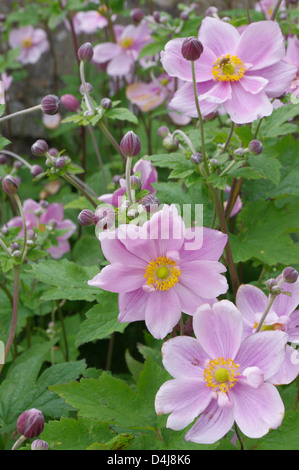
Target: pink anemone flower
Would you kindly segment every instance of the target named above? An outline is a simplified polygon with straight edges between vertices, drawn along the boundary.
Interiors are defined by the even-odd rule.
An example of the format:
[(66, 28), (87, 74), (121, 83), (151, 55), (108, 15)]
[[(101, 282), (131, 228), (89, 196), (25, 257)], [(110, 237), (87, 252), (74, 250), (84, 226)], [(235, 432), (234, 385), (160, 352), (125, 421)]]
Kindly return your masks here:
[(91, 10), (89, 11), (84, 11), (75, 13), (72, 18), (74, 29), (76, 35), (85, 34), (95, 34), (98, 30), (102, 29), (108, 25), (108, 20), (97, 10)]
[[(299, 279), (295, 283), (291, 284), (287, 283), (283, 283), (281, 288), (292, 295), (279, 294), (274, 301), (260, 331), (267, 331), (280, 330), (285, 332), (288, 337), (288, 342), (299, 344), (299, 310), (296, 309), (299, 303)], [(243, 337), (249, 336), (254, 333), (265, 310), (269, 301), (269, 297), (260, 289), (252, 285), (241, 285), (237, 291), (236, 304), (243, 317)], [(272, 383), (277, 384), (286, 384), (290, 383), (297, 377), (299, 370), (299, 359), (297, 351), (291, 345), (287, 345), (285, 360), (279, 370), (271, 379)], [(276, 279), (279, 281), (280, 277)]]
[[(277, 2), (276, 0), (261, 0), (255, 5), (255, 9), (258, 11), (259, 11), (263, 12), (267, 20), (270, 20), (272, 14), (275, 6)], [(280, 8), (285, 8), (285, 1), (283, 0), (281, 3)]]
[[(203, 20), (198, 37), (202, 44), (204, 49), (199, 59), (194, 62), (197, 85), (197, 91), (201, 112), (205, 116), (213, 112), (221, 105), (233, 122), (240, 124), (249, 123), (259, 118), (271, 115), (273, 107), (269, 99), (280, 96), (288, 89), (296, 74), (296, 68), (285, 61), (285, 51), (284, 38), (278, 24), (271, 21), (263, 21), (251, 24), (241, 33), (232, 25), (218, 19), (207, 17)], [(168, 75), (177, 77), (186, 82), (175, 94), (170, 103), (171, 107), (191, 117), (197, 117), (197, 113), (192, 80), (191, 63), (183, 58), (181, 51), (182, 44), (185, 38), (177, 38), (168, 42), (161, 54), (161, 62)]]
[(134, 69), (134, 65), (142, 48), (151, 40), (149, 29), (146, 21), (142, 21), (138, 26), (130, 25), (123, 27), (117, 24), (114, 28), (117, 43), (107, 42), (99, 44), (94, 47), (93, 63), (100, 65), (108, 62), (107, 69), (108, 75), (121, 77), (131, 73)]
[[(70, 245), (68, 240), (74, 232), (76, 228), (76, 226), (71, 220), (63, 218), (64, 214), (63, 205), (59, 203), (54, 203), (50, 204), (45, 208), (37, 202), (31, 199), (26, 199), (23, 204), (23, 208), (27, 230), (31, 230), (35, 228), (40, 232), (47, 230), (47, 225), (58, 230), (67, 230), (64, 234), (57, 237), (58, 246), (53, 246), (47, 250), (53, 258), (61, 258), (62, 255), (70, 251)], [(7, 224), (8, 227), (23, 227), (23, 225), (21, 217), (18, 216), (11, 219)], [(19, 232), (19, 236), (23, 236), (23, 229)]]
[(229, 432), (235, 422), (243, 433), (250, 438), (259, 438), (266, 434), (270, 428), (276, 429), (281, 424), (284, 414), (284, 406), (277, 389), (269, 380), (281, 365), (284, 359), (287, 335), (280, 331), (263, 332), (249, 337), (242, 341), (242, 316), (233, 303), (226, 300), (222, 300), (211, 306), (206, 304), (199, 307), (193, 317), (193, 328), (196, 337), (178, 336), (165, 342), (162, 348), (163, 365), (173, 378), (162, 385), (156, 396), (155, 407), (158, 414), (170, 414), (166, 426), (177, 431), (183, 429), (197, 419), (185, 436), (185, 440), (206, 444), (212, 444)]
[(103, 252), (106, 258), (111, 264), (103, 268), (88, 284), (112, 292), (119, 292), (119, 322), (129, 322), (144, 320), (149, 331), (156, 338), (161, 339), (171, 332), (181, 318), (181, 311), (192, 316), (198, 306), (207, 302), (214, 302), (217, 296), (226, 292), (228, 288), (227, 279), (221, 274), (227, 270), (218, 260), (222, 254), (225, 245), (227, 241), (227, 236), (219, 231), (201, 227), (194, 229), (186, 228), (183, 219), (179, 216), (175, 206), (164, 205), (162, 210), (153, 214), (149, 221), (145, 222), (143, 226), (129, 225), (120, 225), (117, 230), (111, 233), (104, 232), (101, 242)]
[[(158, 175), (157, 171), (154, 166), (150, 163), (152, 162), (141, 159), (136, 162), (133, 168), (133, 175), (137, 173), (137, 172), (141, 172), (141, 177), (142, 183), (141, 190), (148, 190), (152, 195), (156, 192), (152, 186), (152, 183), (158, 182)], [(98, 198), (99, 200), (117, 207), (121, 206), (122, 199), (126, 191), (126, 180), (122, 177), (119, 182), (121, 187), (119, 188), (111, 194), (104, 194)]]
[(287, 91), (290, 93), (293, 93), (295, 97), (299, 98), (299, 40), (297, 36), (289, 36), (288, 39), (287, 44), (286, 61), (291, 64), (292, 64), (297, 67), (297, 72), (295, 77)]
[(10, 47), (15, 48), (21, 46), (21, 52), (17, 60), (23, 64), (23, 65), (36, 63), (40, 58), (42, 54), (46, 52), (50, 49), (50, 45), (45, 31), (39, 28), (35, 29), (31, 26), (25, 26), (18, 29), (14, 29), (10, 32), (9, 39), (9, 43)]

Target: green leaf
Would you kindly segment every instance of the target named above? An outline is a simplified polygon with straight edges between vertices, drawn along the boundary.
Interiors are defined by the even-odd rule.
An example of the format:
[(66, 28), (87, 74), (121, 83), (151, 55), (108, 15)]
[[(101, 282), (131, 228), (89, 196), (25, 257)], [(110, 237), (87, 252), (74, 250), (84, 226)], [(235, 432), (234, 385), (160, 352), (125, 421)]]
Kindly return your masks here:
[(288, 122), (288, 121), (299, 115), (299, 105), (288, 104), (273, 110), (272, 116), (267, 117), (267, 119), (263, 121), (261, 128), (261, 134), (265, 137), (275, 137), (292, 133), (297, 131), (297, 126), (294, 124)]
[(248, 160), (250, 167), (254, 168), (266, 178), (268, 179), (276, 185), (278, 185), (280, 181), (280, 172), (281, 164), (277, 158), (273, 158), (262, 154), (263, 155), (249, 155)]
[(60, 299), (93, 301), (99, 293), (99, 288), (88, 286), (87, 281), (93, 278), (100, 270), (95, 266), (80, 266), (66, 259), (58, 260), (51, 260), (40, 261), (38, 264), (33, 264), (30, 266), (31, 270), (27, 270), (33, 275), (31, 276), (53, 287), (42, 295), (42, 299), (47, 300), (56, 300)]
[(127, 108), (117, 107), (118, 108), (113, 108), (106, 112), (105, 115), (108, 118), (114, 120), (122, 120), (131, 122), (135, 124), (138, 124), (138, 120), (136, 116), (129, 110)]
[(86, 320), (81, 325), (76, 340), (77, 347), (81, 344), (95, 340), (108, 337), (113, 333), (117, 331), (119, 332), (123, 332), (127, 325), (127, 323), (119, 323), (118, 318), (119, 311), (118, 304), (118, 295), (110, 292), (102, 291), (98, 289), (98, 293), (100, 292), (98, 299), (99, 303), (86, 312)]

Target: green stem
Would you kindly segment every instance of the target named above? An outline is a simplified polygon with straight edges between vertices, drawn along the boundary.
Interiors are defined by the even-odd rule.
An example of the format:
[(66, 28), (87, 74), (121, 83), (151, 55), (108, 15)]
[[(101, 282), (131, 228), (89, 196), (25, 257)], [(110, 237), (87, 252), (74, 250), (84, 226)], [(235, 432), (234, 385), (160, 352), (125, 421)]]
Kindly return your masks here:
[(222, 153), (225, 153), (227, 149), (233, 134), (235, 126), (235, 124), (233, 121), (231, 124), (231, 128), (226, 142), (224, 147)]
[(16, 112), (5, 116), (1, 118), (0, 119), (0, 123), (14, 118), (15, 117), (16, 117), (30, 113), (41, 109), (41, 104), (22, 110)]
[(249, 3), (248, 0), (245, 0), (245, 4), (247, 17), (248, 24), (252, 23), (251, 22), (250, 13), (249, 7)]
[(244, 447), (242, 437), (240, 433), (239, 429), (236, 423), (234, 425), (236, 435), (237, 435), (238, 440), (240, 444), (241, 449), (239, 450), (244, 450)]
[(200, 129), (201, 139), (201, 146), (203, 161), (206, 173), (209, 175), (209, 170), (205, 147), (204, 127), (202, 115), (200, 110), (198, 97), (197, 93), (196, 78), (195, 70), (194, 61), (191, 61), (192, 78), (195, 102), (198, 115)]
[(1, 240), (1, 237), (0, 240), (0, 245), (6, 253), (8, 257), (12, 257), (12, 256), (4, 242)]
[[(267, 315), (269, 312), (274, 301), (277, 296), (277, 294), (273, 295), (274, 294), (270, 294), (270, 297), (266, 308), (255, 331), (255, 333), (258, 333), (262, 327)], [(281, 287), (281, 286), (285, 281), (283, 276), (277, 284), (277, 287)]]
[(23, 241), (21, 256), (21, 262), (23, 263), (25, 259), (27, 250), (27, 230), (26, 221), (22, 205), (21, 201), (18, 195), (19, 194), (14, 194), (14, 198), (17, 204), (22, 220), (24, 236)]
[(126, 169), (126, 186), (127, 194), (130, 205), (134, 203), (132, 194), (131, 185), (131, 179), (130, 181), (131, 175), (132, 161), (132, 157), (127, 156)]
[(95, 110), (90, 98), (89, 92), (86, 83), (84, 69), (84, 61), (80, 61), (80, 66), (79, 66), (81, 82), (83, 87), (85, 100), (86, 105), (88, 110), (88, 114), (90, 115), (94, 115), (95, 114)]
[(96, 155), (102, 174), (104, 183), (107, 190), (108, 182), (105, 173), (105, 171), (103, 163), (99, 149), (97, 143), (93, 130), (93, 128), (89, 125), (88, 124), (87, 128), (89, 132), (91, 139)]
[(272, 12), (270, 20), (273, 21), (274, 21), (278, 12), (280, 6), (282, 2), (282, 0), (278, 0)]
[(102, 131), (113, 146), (115, 149), (119, 154), (124, 162), (125, 164), (126, 162), (126, 157), (122, 151), (120, 147), (112, 135), (102, 121), (100, 121), (99, 124), (99, 126)]

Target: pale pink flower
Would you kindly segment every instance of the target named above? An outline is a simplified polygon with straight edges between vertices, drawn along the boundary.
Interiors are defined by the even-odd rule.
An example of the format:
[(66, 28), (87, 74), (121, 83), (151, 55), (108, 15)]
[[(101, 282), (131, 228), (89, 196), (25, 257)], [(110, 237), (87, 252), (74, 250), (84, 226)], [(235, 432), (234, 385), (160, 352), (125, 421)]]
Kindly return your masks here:
[(48, 41), (47, 36), (45, 31), (39, 28), (35, 29), (31, 26), (25, 26), (18, 29), (14, 29), (10, 32), (9, 37), (9, 43), (10, 47), (15, 48), (21, 46), (21, 52), (17, 60), (23, 64), (23, 65), (36, 63), (40, 58), (42, 54), (46, 52), (50, 49), (50, 45)]
[(101, 238), (101, 245), (105, 257), (111, 264), (103, 268), (88, 284), (109, 291), (119, 293), (119, 322), (129, 322), (144, 320), (149, 331), (157, 339), (163, 338), (170, 333), (179, 321), (182, 311), (192, 316), (197, 307), (203, 303), (215, 301), (217, 296), (226, 292), (228, 288), (226, 278), (221, 274), (227, 270), (218, 260), (222, 254), (225, 245), (227, 241), (227, 235), (215, 230), (199, 227), (195, 229), (186, 228), (183, 219), (179, 216), (174, 206), (164, 205), (162, 210), (152, 215), (150, 219), (141, 226), (131, 225), (120, 225), (115, 232), (110, 233), (104, 232)]
[(107, 73), (112, 76), (124, 76), (130, 73), (134, 70), (134, 65), (142, 48), (151, 40), (149, 29), (146, 21), (142, 21), (138, 26), (133, 25), (129, 25), (125, 27), (117, 25), (114, 28), (116, 43), (108, 42), (99, 44), (94, 47), (94, 51), (93, 62), (96, 64), (108, 63), (107, 68)]
[(260, 438), (270, 430), (279, 427), (284, 415), (284, 406), (277, 389), (269, 380), (279, 369), (284, 359), (287, 335), (280, 331), (263, 332), (249, 337), (242, 341), (242, 331), (243, 327), (242, 316), (233, 303), (227, 300), (222, 300), (212, 305), (205, 304), (198, 308), (193, 317), (193, 326), (195, 337), (178, 336), (164, 343), (162, 350), (163, 365), (173, 378), (162, 385), (156, 396), (155, 407), (158, 414), (170, 414), (167, 421), (167, 427), (176, 430), (183, 429), (199, 417), (185, 436), (185, 440), (206, 444), (212, 444), (229, 432), (235, 422), (243, 433), (250, 438)]
[[(260, 331), (282, 330), (288, 335), (288, 342), (299, 344), (299, 310), (296, 309), (299, 303), (299, 279), (295, 283), (291, 284), (284, 282), (281, 287), (284, 291), (289, 292), (291, 296), (284, 294), (279, 294), (274, 301)], [(254, 333), (265, 310), (269, 301), (269, 297), (260, 289), (252, 285), (241, 285), (237, 291), (236, 304), (242, 314), (244, 324), (243, 333), (243, 337), (249, 336)], [(299, 362), (296, 350), (287, 344), (286, 349), (286, 356), (282, 366), (271, 380), (275, 384), (286, 384), (291, 382), (297, 377), (299, 370)], [(279, 275), (277, 282), (281, 279)]]
[(295, 77), (290, 86), (287, 92), (292, 93), (298, 98), (299, 98), (299, 40), (297, 36), (289, 36), (288, 39), (287, 44), (286, 61), (291, 64), (292, 64), (297, 67), (297, 72)]
[(89, 11), (84, 11), (75, 13), (72, 18), (75, 34), (79, 35), (80, 34), (95, 34), (98, 30), (102, 29), (108, 25), (108, 20), (97, 10), (91, 10)]
[[(258, 11), (259, 11), (263, 12), (267, 20), (270, 20), (274, 8), (277, 2), (277, 0), (261, 0), (255, 5), (255, 9)], [(280, 6), (280, 8), (285, 8), (285, 1), (283, 0)]]
[[(201, 111), (204, 116), (214, 112), (220, 105), (234, 122), (240, 124), (248, 123), (262, 117), (271, 115), (273, 108), (270, 99), (280, 96), (288, 89), (296, 74), (296, 68), (285, 61), (285, 51), (284, 38), (278, 24), (271, 21), (263, 21), (251, 24), (241, 33), (232, 25), (218, 19), (207, 17), (203, 20), (198, 37), (202, 44), (204, 49), (199, 59), (194, 62), (197, 85), (197, 92)], [(186, 82), (176, 93), (170, 103), (171, 107), (191, 117), (197, 117), (197, 111), (195, 102), (190, 61), (185, 60), (181, 53), (181, 48), (185, 38), (176, 38), (167, 43), (161, 55), (162, 64), (167, 73), (171, 76), (177, 77)]]
[[(57, 237), (58, 246), (53, 246), (47, 250), (53, 258), (61, 258), (62, 255), (70, 251), (70, 245), (68, 241), (76, 229), (76, 225), (69, 219), (64, 219), (64, 212), (63, 205), (59, 203), (54, 203), (50, 204), (45, 208), (40, 204), (32, 199), (26, 199), (23, 204), (23, 208), (27, 230), (31, 230), (35, 228), (40, 232), (46, 231), (48, 226), (57, 230), (67, 230), (64, 234)], [(22, 227), (21, 231), (19, 232), (19, 236), (23, 236), (23, 224), (21, 217), (18, 216), (11, 219), (7, 224), (8, 227)]]

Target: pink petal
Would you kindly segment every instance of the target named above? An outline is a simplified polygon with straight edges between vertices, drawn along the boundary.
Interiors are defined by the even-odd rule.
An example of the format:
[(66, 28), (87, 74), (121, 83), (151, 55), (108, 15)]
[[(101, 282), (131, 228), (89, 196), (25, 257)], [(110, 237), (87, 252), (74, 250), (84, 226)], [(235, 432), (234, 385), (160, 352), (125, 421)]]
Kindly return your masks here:
[(261, 289), (249, 284), (245, 285), (241, 285), (238, 290), (236, 296), (236, 305), (239, 310), (242, 314), (245, 319), (249, 321), (253, 326), (256, 321), (256, 313), (262, 314), (265, 310), (268, 303), (268, 299)]
[(246, 77), (253, 76), (258, 73), (259, 77), (261, 77), (268, 80), (268, 84), (265, 86), (264, 91), (269, 98), (279, 97), (280, 96), (287, 91), (293, 80), (296, 77), (297, 67), (288, 64), (283, 60), (282, 60), (272, 65), (262, 69), (256, 72), (249, 70), (246, 73)]
[(240, 124), (244, 124), (252, 122), (257, 119), (262, 117), (271, 115), (273, 110), (272, 104), (264, 92), (253, 94), (246, 91), (239, 82), (234, 82), (232, 86), (232, 99), (223, 103), (224, 110), (229, 114), (233, 122)]
[(199, 100), (200, 106), (202, 101), (207, 101), (207, 102), (220, 104), (226, 101), (231, 99), (232, 92), (231, 91), (231, 86), (229, 82), (221, 81), (216, 83), (214, 87), (212, 88), (207, 92), (199, 96)]
[[(198, 117), (194, 96), (193, 84), (187, 83), (181, 87), (177, 90), (172, 99), (169, 103), (169, 108), (178, 111), (187, 116), (194, 117)], [(218, 104), (205, 101), (200, 103), (200, 110), (203, 116), (205, 116), (213, 112), (218, 108)], [(211, 80), (197, 85), (197, 91), (198, 95), (203, 94), (211, 90), (215, 82)]]
[(97, 64), (101, 64), (109, 61), (122, 54), (122, 49), (118, 44), (107, 42), (108, 43), (104, 43), (96, 45), (93, 49), (94, 53), (92, 60), (93, 62)]
[(46, 212), (41, 215), (40, 220), (41, 223), (46, 224), (50, 222), (52, 220), (58, 222), (62, 222), (64, 214), (64, 212), (63, 205), (59, 203), (54, 203), (49, 205)]
[(299, 343), (299, 310), (295, 310), (290, 316), (290, 320), (288, 324), (287, 331), (287, 332), (289, 336), (289, 341), (292, 342)]
[(51, 255), (53, 258), (58, 259), (62, 257), (63, 255), (64, 254), (70, 251), (70, 246), (69, 242), (65, 240), (61, 240), (57, 239), (58, 243), (58, 246), (53, 246), (47, 250)]
[(178, 281), (187, 288), (196, 293), (203, 298), (211, 298), (216, 297), (227, 292), (228, 286), (226, 278), (221, 274), (227, 270), (224, 265), (216, 261), (200, 260), (196, 261), (180, 262), (181, 275)]
[(144, 320), (145, 318), (145, 310), (149, 295), (141, 288), (130, 292), (120, 293), (118, 298), (119, 314), (118, 320), (121, 322), (130, 322)]
[(290, 346), (286, 344), (286, 351), (285, 358), (281, 366), (278, 371), (269, 380), (269, 382), (275, 385), (282, 385), (289, 384), (294, 381), (297, 377), (299, 372), (299, 354), (297, 350)]
[(131, 72), (134, 66), (134, 61), (131, 56), (126, 53), (121, 53), (121, 54), (114, 58), (110, 61), (107, 67), (107, 73), (112, 76), (124, 76)]
[[(165, 45), (165, 49), (161, 53), (161, 62), (165, 70), (170, 76), (179, 78), (184, 81), (192, 82), (192, 77), (191, 62), (183, 58), (181, 50), (182, 45), (186, 38), (177, 38), (170, 41)], [(194, 62), (196, 79), (197, 82), (204, 82), (213, 79), (212, 73), (212, 67), (217, 58), (213, 52), (207, 48), (204, 48), (204, 51), (198, 60)]]
[(236, 49), (236, 55), (245, 63), (253, 64), (252, 65), (249, 70), (259, 70), (274, 64), (283, 58), (285, 54), (284, 38), (278, 23), (270, 21), (262, 21), (258, 22), (252, 23), (243, 31)]
[(240, 81), (240, 83), (244, 89), (244, 90), (253, 94), (256, 94), (261, 92), (265, 88), (269, 81), (269, 80), (266, 79), (261, 77), (246, 75), (244, 75)]
[(244, 383), (239, 382), (229, 392), (232, 398), (234, 404), (233, 411), (235, 421), (243, 433), (250, 438), (259, 438), (266, 434), (271, 429), (275, 429), (280, 426), (284, 416), (284, 405), (277, 390), (272, 384), (265, 383), (256, 389)]
[(125, 266), (119, 263), (114, 263), (103, 268), (100, 273), (95, 276), (92, 280), (88, 281), (89, 285), (98, 287), (111, 292), (122, 293), (126, 292), (130, 292), (137, 289), (143, 285), (144, 281), (144, 269), (134, 266)]
[(76, 229), (76, 225), (71, 220), (67, 219), (66, 219), (61, 222), (57, 224), (55, 228), (58, 230), (69, 230), (64, 234), (59, 236), (58, 239), (61, 240), (66, 240), (72, 236)]
[[(299, 303), (299, 280), (292, 284), (288, 283), (283, 283), (281, 287), (284, 291), (289, 292), (291, 296), (285, 294), (281, 294), (276, 297), (272, 305), (272, 309), (278, 316), (289, 315), (295, 310)], [(279, 277), (276, 279), (280, 279), (280, 275)]]
[(204, 46), (208, 48), (213, 51), (217, 58), (224, 54), (233, 54), (235, 50), (235, 46), (239, 39), (240, 35), (237, 29), (229, 23), (216, 19), (210, 17), (206, 17), (202, 22), (202, 24), (200, 28), (198, 37)]
[(206, 352), (212, 359), (220, 357), (233, 359), (237, 353), (241, 343), (242, 327), (242, 318), (240, 313), (231, 301), (221, 300), (211, 307), (206, 304), (198, 308), (193, 317), (193, 326), (194, 332), (199, 342)]
[[(228, 239), (227, 235), (217, 230), (212, 229), (204, 227), (201, 227), (198, 229), (202, 231), (202, 238), (197, 232), (198, 228), (190, 228), (186, 229), (185, 239), (184, 250), (181, 256), (182, 261), (207, 260), (218, 261), (222, 254)], [(194, 249), (188, 250), (188, 245)], [(195, 242), (198, 241), (198, 244)]]
[(200, 305), (207, 303), (211, 305), (217, 301), (217, 298), (207, 299), (202, 297), (196, 292), (192, 291), (189, 287), (184, 285), (179, 281), (174, 287), (180, 299), (182, 311), (183, 312), (192, 316)]
[(189, 378), (177, 379), (168, 381), (161, 386), (156, 396), (155, 403), (155, 407), (157, 414), (166, 414), (172, 412), (167, 421), (167, 427), (175, 430), (179, 430), (183, 429), (193, 421), (210, 403), (212, 396), (211, 392), (203, 381)]
[(256, 366), (264, 373), (265, 380), (273, 376), (279, 369), (285, 357), (285, 347), (288, 337), (284, 332), (278, 331), (264, 331), (252, 335), (246, 338), (242, 342), (239, 350), (235, 358), (234, 362), (240, 364), (240, 373), (248, 367)]
[(201, 444), (211, 444), (222, 438), (233, 427), (234, 419), (232, 408), (220, 408), (214, 399), (210, 404), (200, 416), (192, 428), (187, 433), (184, 440), (195, 442)]
[(187, 378), (202, 379), (205, 362), (208, 358), (206, 353), (196, 338), (184, 336), (177, 336), (165, 342), (162, 347), (162, 359), (165, 369), (175, 378)]
[(157, 339), (161, 339), (171, 332), (180, 319), (181, 315), (181, 305), (178, 297), (174, 289), (172, 288), (167, 291), (158, 291), (150, 293), (145, 312), (145, 319), (146, 325), (150, 333)]

